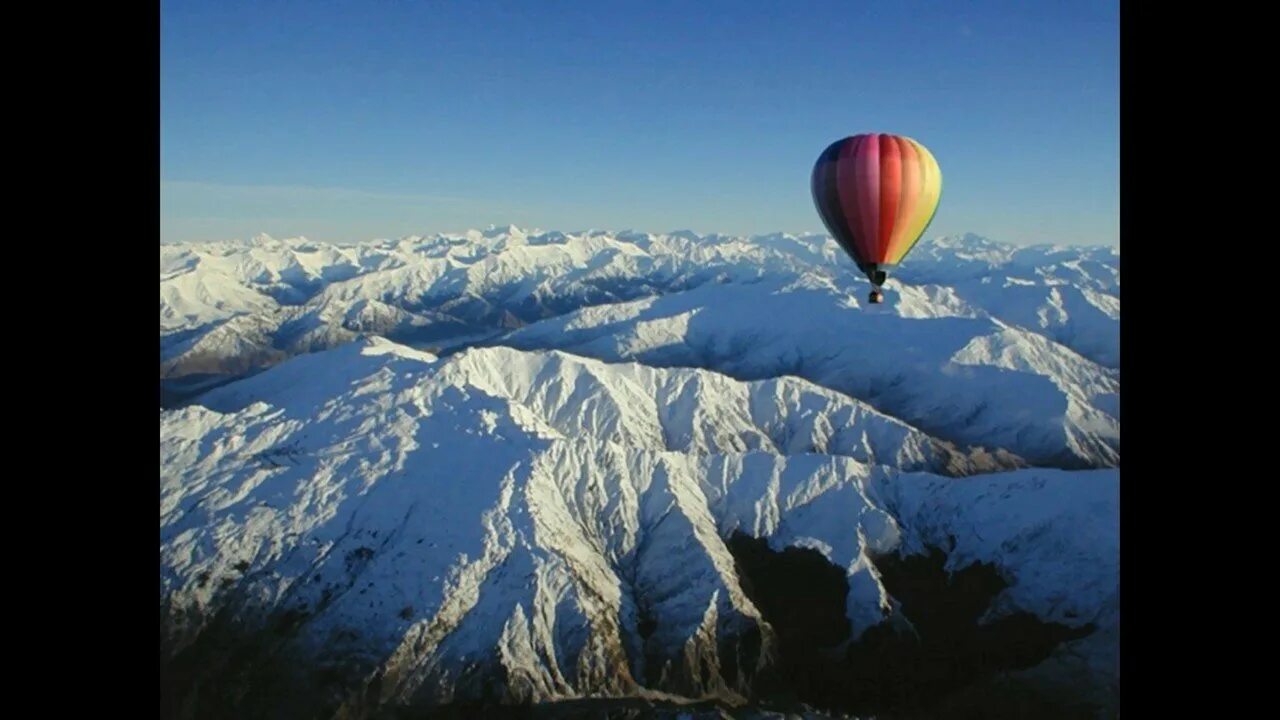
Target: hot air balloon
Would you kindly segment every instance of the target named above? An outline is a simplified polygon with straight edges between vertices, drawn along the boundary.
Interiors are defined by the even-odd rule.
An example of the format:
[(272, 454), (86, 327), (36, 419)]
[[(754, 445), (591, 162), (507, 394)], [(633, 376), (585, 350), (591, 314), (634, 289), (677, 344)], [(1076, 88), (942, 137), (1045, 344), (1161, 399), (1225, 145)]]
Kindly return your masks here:
[(913, 139), (898, 135), (874, 133), (851, 136), (832, 143), (820, 156), (813, 169), (811, 184), (815, 206), (828, 231), (867, 276), (873, 285), (869, 302), (878, 303), (883, 297), (880, 287), (886, 280), (888, 270), (897, 266), (922, 235), (932, 220), (940, 200), (941, 174), (937, 162), (925, 147)]

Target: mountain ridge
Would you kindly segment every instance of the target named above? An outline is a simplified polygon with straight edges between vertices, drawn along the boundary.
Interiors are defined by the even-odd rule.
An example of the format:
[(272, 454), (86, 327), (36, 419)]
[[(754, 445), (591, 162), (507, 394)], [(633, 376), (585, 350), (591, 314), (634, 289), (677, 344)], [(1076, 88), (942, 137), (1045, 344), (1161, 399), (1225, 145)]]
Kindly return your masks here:
[[(1014, 580), (991, 612), (1024, 611), (1072, 626), (1099, 622), (1110, 628), (1111, 544), (1105, 533), (1089, 542), (1074, 533), (1083, 512), (1105, 527), (1116, 511), (1116, 471), (1019, 470), (972, 476), (976, 484), (935, 486), (946, 478), (812, 451), (814, 402), (855, 403), (799, 381), (777, 381), (818, 398), (783, 404), (780, 427), (801, 427), (812, 433), (788, 455), (758, 426), (757, 447), (734, 442), (752, 431), (750, 393), (768, 398), (771, 383), (744, 384), (703, 371), (613, 365), (557, 353), (496, 348), (471, 350), (443, 359), (375, 337), (295, 358), (257, 375), (213, 390), (197, 404), (161, 414), (161, 608), (170, 659), (204, 653), (230, 617), (245, 628), (279, 626), (268, 645), (245, 656), (250, 667), (284, 656), (302, 658), (332, 683), (294, 678), (318, 692), (312, 703), (350, 703), (353, 691), (380, 706), (426, 706), (486, 697), (521, 703), (594, 694), (631, 696), (645, 688), (686, 697), (748, 698), (775, 650), (771, 626), (744, 593), (725, 538), (735, 530), (767, 539), (771, 546), (815, 548), (848, 577), (846, 612), (855, 638), (896, 613), (870, 557), (920, 547), (959, 532), (954, 562), (994, 561)], [(1004, 508), (983, 522), (985, 544), (965, 539), (967, 497), (988, 497)], [(892, 419), (863, 409), (853, 427), (926, 442)], [(663, 403), (669, 428), (735, 425), (737, 433), (663, 432)], [(1081, 644), (1093, 673), (1106, 672), (1106, 648)], [(1065, 575), (1098, 588), (1096, 593), (1057, 594)], [(910, 468), (919, 457), (880, 451), (873, 459)], [(1009, 551), (1047, 531), (1058, 540), (1032, 544), (1032, 555)], [(679, 391), (696, 379), (705, 387), (682, 401)], [(949, 505), (926, 500), (945, 492), (962, 493)], [(709, 426), (697, 420), (707, 411), (721, 419)]]

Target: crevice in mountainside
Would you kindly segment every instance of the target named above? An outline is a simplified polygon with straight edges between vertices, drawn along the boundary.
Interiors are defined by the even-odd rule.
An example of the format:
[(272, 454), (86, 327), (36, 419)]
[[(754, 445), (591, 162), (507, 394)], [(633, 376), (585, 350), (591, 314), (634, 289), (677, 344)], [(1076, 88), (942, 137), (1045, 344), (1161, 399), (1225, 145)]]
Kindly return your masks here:
[(194, 374), (173, 378), (161, 377), (159, 383), (159, 407), (164, 410), (178, 409), (198, 402), (199, 398), (206, 393), (223, 386), (253, 376), (262, 369), (258, 369), (249, 372), (229, 374), (214, 373), (210, 374)]
[(1033, 688), (1006, 682), (1006, 673), (1031, 667), (1048, 657), (1058, 644), (1083, 637), (1095, 630), (1091, 624), (1077, 629), (1042, 621), (1027, 612), (1015, 613), (981, 625), (979, 619), (1006, 584), (992, 564), (975, 563), (953, 573), (946, 570), (947, 553), (931, 547), (926, 555), (887, 555), (872, 559), (887, 590), (898, 603), (898, 616), (871, 628), (841, 651), (851, 629), (844, 615), (847, 589), (844, 573), (815, 550), (794, 548), (774, 552), (765, 541), (736, 532), (727, 543), (735, 558), (743, 589), (777, 633), (779, 646), (776, 667), (756, 685), (756, 697), (789, 704), (803, 702), (831, 710), (900, 720), (935, 717), (946, 707), (947, 717), (1021, 717), (1062, 718), (1079, 717), (1090, 708), (1065, 708)]

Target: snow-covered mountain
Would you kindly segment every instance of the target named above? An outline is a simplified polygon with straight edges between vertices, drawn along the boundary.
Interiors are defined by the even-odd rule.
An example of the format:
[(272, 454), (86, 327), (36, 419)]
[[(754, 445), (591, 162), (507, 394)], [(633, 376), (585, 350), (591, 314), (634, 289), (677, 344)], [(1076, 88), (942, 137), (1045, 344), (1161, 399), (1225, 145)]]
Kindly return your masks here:
[[(818, 236), (535, 232), (511, 227), (345, 246), (275, 239), (161, 247), (161, 615), (163, 664), (183, 716), (368, 717), (450, 703), (618, 697), (677, 702), (706, 697), (734, 703), (786, 696), (858, 713), (906, 712), (903, 702), (974, 696), (983, 683), (1013, 683), (1043, 696), (1109, 707), (1116, 696), (1119, 450), (1119, 256), (1113, 248), (1012, 247), (971, 235), (923, 242), (888, 284), (885, 305), (864, 306), (867, 285), (831, 239)], [(951, 686), (929, 675), (939, 662), (966, 669)]]
[(1043, 336), (993, 318), (938, 315), (924, 290), (889, 282), (885, 307), (862, 308), (855, 296), (827, 282), (810, 278), (792, 283), (771, 280), (748, 284), (709, 285), (660, 297), (585, 309), (525, 327), (496, 341), (519, 348), (558, 348), (611, 361), (636, 360), (652, 365), (707, 367), (744, 379), (796, 375), (863, 400), (940, 437), (968, 444), (989, 444), (1009, 450), (1039, 464), (1073, 467), (1108, 467), (1119, 463), (1119, 374)]
[(229, 626), (262, 629), (271, 642), (238, 651), (247, 668), (290, 656), (329, 670), (332, 683), (315, 687), (314, 703), (429, 704), (490, 696), (512, 701), (660, 692), (689, 697), (745, 697), (774, 660), (773, 629), (745, 592), (726, 539), (734, 532), (767, 539), (771, 548), (813, 548), (845, 575), (850, 639), (900, 612), (872, 562), (876, 555), (944, 546), (955, 569), (973, 562), (993, 563), (1011, 582), (991, 606), (991, 618), (1021, 612), (1064, 626), (1102, 628), (1051, 656), (1106, 678), (1111, 650), (1094, 636), (1115, 630), (1117, 473), (1018, 470), (957, 480), (911, 468), (972, 470), (974, 459), (858, 402), (794, 378), (744, 383), (709, 371), (615, 365), (553, 352), (494, 348), (470, 350), (443, 360), (379, 338), (296, 358), (205, 395), (199, 404), (161, 414), (161, 606), (171, 654), (212, 652)]
[[(675, 234), (527, 232), (512, 228), (345, 246), (261, 237), (249, 242), (161, 247), (161, 378), (175, 392), (254, 371), (295, 355), (336, 347), (369, 333), (435, 352), (477, 342), (570, 350), (599, 357), (711, 368), (750, 380), (792, 373), (854, 396), (959, 444), (993, 444), (1043, 465), (1106, 467), (1119, 464), (1118, 341), (1120, 260), (1114, 248), (1017, 248), (970, 235), (923, 242), (890, 285), (888, 308), (863, 308), (866, 284), (829, 237), (776, 235), (747, 238)], [(600, 345), (603, 334), (618, 334), (614, 348)], [(1030, 405), (1020, 409), (991, 407), (1000, 403)]]
[[(472, 335), (487, 335), (580, 308), (673, 293), (708, 284), (820, 278), (857, 295), (866, 282), (829, 237), (778, 234), (748, 238), (682, 233), (659, 235), (626, 232), (530, 233), (512, 228), (342, 246), (261, 236), (249, 242), (161, 246), (161, 377), (266, 366), (285, 356), (342, 344), (359, 332), (375, 332), (404, 342), (445, 343)], [(1118, 363), (1119, 255), (1111, 248), (1020, 248), (968, 236), (921, 242), (899, 274), (904, 282), (922, 287), (927, 307), (910, 311), (963, 316), (992, 316), (1046, 335), (1109, 367)], [(1017, 286), (1017, 293), (992, 292)]]

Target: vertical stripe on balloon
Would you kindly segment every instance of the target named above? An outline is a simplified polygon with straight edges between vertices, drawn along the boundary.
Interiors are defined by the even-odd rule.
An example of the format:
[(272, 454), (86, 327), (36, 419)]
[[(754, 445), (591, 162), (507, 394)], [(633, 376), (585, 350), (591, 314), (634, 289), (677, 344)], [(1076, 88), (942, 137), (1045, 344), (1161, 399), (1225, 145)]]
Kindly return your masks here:
[(872, 263), (881, 263), (877, 250), (877, 240), (879, 228), (881, 222), (879, 198), (880, 194), (880, 179), (879, 168), (880, 146), (878, 133), (865, 136), (859, 147), (859, 152), (855, 160), (855, 177), (858, 183), (855, 194), (863, 223), (860, 229), (867, 254), (868, 261)]
[(875, 254), (877, 262), (886, 263), (893, 262), (889, 255), (891, 235), (895, 226), (902, 187), (901, 180), (901, 158), (897, 139), (888, 135), (879, 135), (879, 224), (875, 238)]
[(829, 198), (829, 191), (831, 184), (829, 173), (835, 151), (841, 143), (837, 142), (829, 146), (820, 157), (813, 170), (811, 182), (811, 189), (816, 207), (825, 226), (838, 243), (842, 244), (841, 235), (844, 231), (842, 217), (838, 218), (834, 212), (834, 208)]
[(920, 193), (922, 178), (922, 159), (915, 146), (909, 139), (897, 138), (901, 156), (901, 175), (900, 200), (895, 217), (892, 233), (886, 251), (888, 262), (895, 264), (900, 262), (911, 241), (909, 234), (915, 214), (921, 213)]
[(823, 154), (815, 167), (813, 177), (813, 192), (818, 211), (832, 236), (848, 253), (856, 255), (857, 251), (854, 242), (854, 238), (849, 229), (849, 223), (841, 207), (836, 181), (836, 164), (840, 151), (848, 143), (846, 139), (831, 144)]
[(921, 157), (921, 186), (918, 197), (919, 207), (918, 211), (913, 213), (910, 226), (906, 233), (906, 242), (900, 253), (900, 257), (905, 256), (924, 233), (936, 213), (941, 193), (941, 174), (935, 159), (923, 145), (908, 138)]
[(835, 186), (838, 197), (857, 256), (862, 262), (868, 262), (870, 255), (864, 228), (866, 224), (866, 214), (858, 199), (860, 184), (857, 177), (856, 161), (866, 138), (860, 135), (848, 139), (839, 152), (836, 162)]

